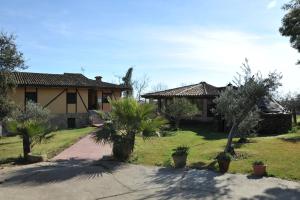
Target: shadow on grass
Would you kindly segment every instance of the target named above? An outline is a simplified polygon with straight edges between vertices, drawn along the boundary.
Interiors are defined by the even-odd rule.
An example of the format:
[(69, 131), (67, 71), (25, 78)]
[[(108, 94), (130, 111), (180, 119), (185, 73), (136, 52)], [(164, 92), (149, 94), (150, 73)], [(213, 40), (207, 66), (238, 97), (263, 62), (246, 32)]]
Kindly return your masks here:
[(11, 157), (3, 159), (0, 160), (0, 165), (10, 164), (13, 165), (18, 165), (31, 164), (27, 162), (26, 162), (22, 156), (18, 156), (20, 157)]
[(216, 172), (218, 169), (217, 165), (217, 161), (211, 161), (213, 162), (206, 164), (208, 163), (202, 162), (201, 161), (199, 162), (192, 163), (188, 166), (193, 169), (198, 169), (202, 170), (205, 169), (212, 170)]
[(123, 163), (111, 161), (105, 161), (91, 162), (90, 160), (76, 159), (69, 160), (60, 160), (55, 162), (47, 163), (41, 163), (26, 167), (11, 173), (8, 176), (5, 180), (2, 180), (2, 187), (9, 187), (15, 185), (22, 185), (35, 186), (43, 184), (48, 184), (60, 182), (75, 178), (86, 179), (91, 179), (99, 177), (118, 169), (122, 167)]
[(181, 126), (181, 130), (184, 131), (190, 131), (194, 132), (198, 135), (204, 137), (205, 140), (214, 140), (223, 139), (227, 138), (227, 133), (223, 132), (220, 132), (216, 131), (214, 125), (211, 123), (199, 123), (197, 124), (184, 124)]
[(281, 138), (281, 140), (288, 142), (296, 143), (300, 142), (300, 135), (298, 136), (297, 136), (286, 138)]

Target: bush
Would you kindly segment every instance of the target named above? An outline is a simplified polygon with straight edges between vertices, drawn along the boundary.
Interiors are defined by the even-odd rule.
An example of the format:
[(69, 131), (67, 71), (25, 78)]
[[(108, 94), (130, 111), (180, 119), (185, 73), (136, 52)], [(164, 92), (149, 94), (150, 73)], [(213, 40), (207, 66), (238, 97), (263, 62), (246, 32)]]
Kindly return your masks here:
[(173, 156), (177, 156), (188, 155), (189, 151), (189, 147), (185, 146), (178, 146), (177, 148), (173, 149), (172, 157)]
[(257, 160), (253, 162), (253, 165), (264, 165), (264, 162), (263, 161), (259, 161)]

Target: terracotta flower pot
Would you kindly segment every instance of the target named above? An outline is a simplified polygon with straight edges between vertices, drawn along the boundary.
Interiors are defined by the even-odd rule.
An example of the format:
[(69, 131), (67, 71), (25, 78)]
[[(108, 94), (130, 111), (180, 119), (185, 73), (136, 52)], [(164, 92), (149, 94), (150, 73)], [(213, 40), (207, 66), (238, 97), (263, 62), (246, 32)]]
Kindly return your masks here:
[(266, 165), (253, 165), (253, 174), (256, 176), (264, 176), (266, 173)]
[(230, 163), (230, 161), (226, 160), (218, 160), (219, 168), (221, 173), (226, 173), (228, 171)]
[(182, 168), (186, 166), (187, 155), (172, 155), (173, 160), (174, 162), (175, 168)]

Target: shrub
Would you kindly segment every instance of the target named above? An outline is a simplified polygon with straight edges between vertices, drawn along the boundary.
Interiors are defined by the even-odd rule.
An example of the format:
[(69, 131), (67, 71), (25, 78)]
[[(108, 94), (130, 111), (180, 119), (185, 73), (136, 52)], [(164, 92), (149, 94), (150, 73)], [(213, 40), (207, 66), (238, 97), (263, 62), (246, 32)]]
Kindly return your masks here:
[(253, 162), (253, 165), (264, 165), (264, 162), (263, 161), (259, 161), (257, 160)]
[(178, 146), (177, 148), (173, 149), (172, 157), (173, 156), (177, 156), (188, 155), (189, 151), (189, 147), (185, 146)]

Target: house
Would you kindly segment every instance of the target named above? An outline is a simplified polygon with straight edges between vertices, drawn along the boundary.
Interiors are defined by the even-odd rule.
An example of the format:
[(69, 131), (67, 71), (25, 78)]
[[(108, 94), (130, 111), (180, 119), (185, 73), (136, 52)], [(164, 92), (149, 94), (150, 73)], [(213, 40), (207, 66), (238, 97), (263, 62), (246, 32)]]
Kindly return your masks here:
[(87, 125), (89, 122), (89, 112), (92, 110), (101, 110), (105, 112), (110, 112), (111, 107), (108, 101), (109, 98), (116, 99), (121, 97), (122, 91), (129, 90), (124, 85), (120, 85), (104, 82), (101, 76), (97, 76), (94, 80), (88, 78), (81, 74), (77, 73), (52, 74), (42, 73), (19, 72), (13, 72), (12, 75), (17, 87), (9, 93), (9, 96), (16, 104), (25, 109), (26, 102), (31, 101), (38, 103), (42, 106), (50, 110), (51, 114), (51, 121), (57, 128), (68, 128), (81, 127)]
[(157, 92), (149, 93), (142, 95), (142, 97), (153, 101), (153, 100), (157, 101), (158, 107), (160, 113), (173, 98), (188, 98), (193, 103), (197, 105), (199, 112), (194, 118), (200, 121), (208, 122), (214, 120), (214, 116), (211, 110), (214, 106), (213, 99), (217, 97), (220, 91), (226, 87), (217, 87), (209, 84), (205, 82), (199, 82), (201, 83), (180, 87), (171, 89)]
[[(149, 99), (149, 101), (157, 101), (158, 111), (162, 112), (168, 103), (174, 98), (185, 98), (189, 99), (192, 103), (196, 104), (200, 112), (191, 119), (204, 122), (217, 122), (218, 130), (226, 131), (226, 123), (218, 118), (216, 118), (212, 112), (212, 108), (215, 106), (213, 102), (214, 98), (218, 97), (221, 91), (227, 87), (217, 87), (209, 84), (205, 82), (199, 82), (201, 83), (175, 88), (156, 92), (148, 93), (141, 96), (144, 98)], [(292, 125), (292, 117), (290, 112), (289, 112), (277, 102), (273, 99), (265, 97), (257, 105), (260, 110), (260, 113), (262, 121), (259, 123), (258, 132), (262, 134), (275, 134), (287, 132), (291, 129)]]

